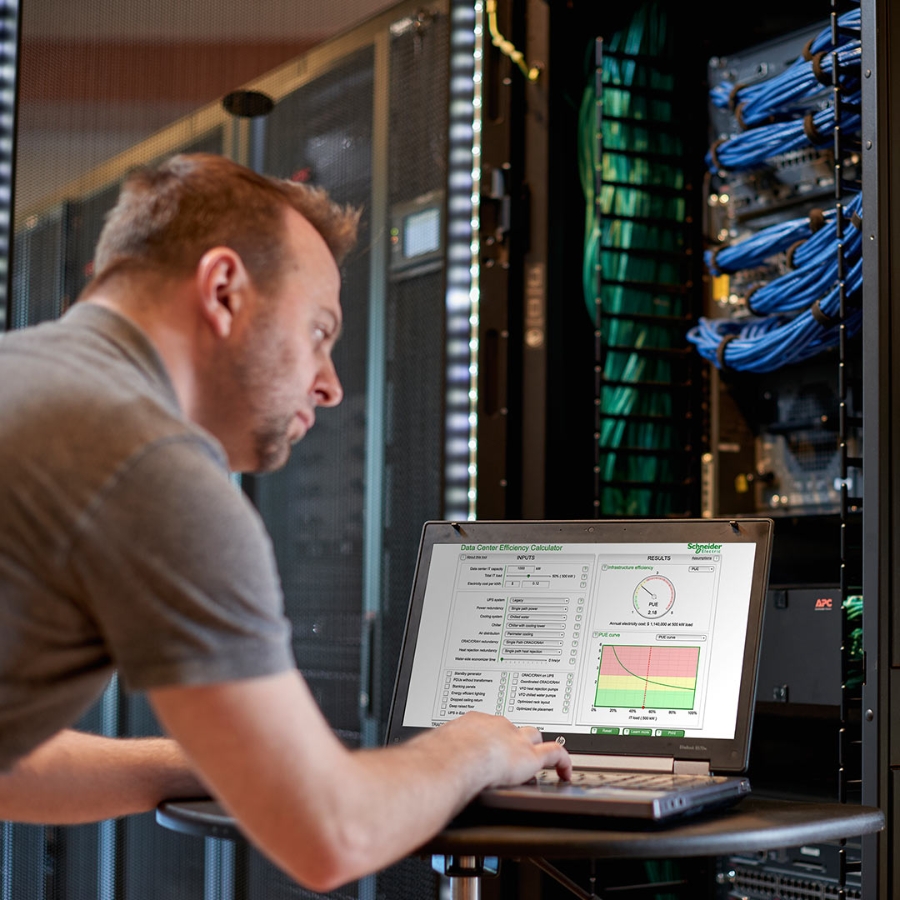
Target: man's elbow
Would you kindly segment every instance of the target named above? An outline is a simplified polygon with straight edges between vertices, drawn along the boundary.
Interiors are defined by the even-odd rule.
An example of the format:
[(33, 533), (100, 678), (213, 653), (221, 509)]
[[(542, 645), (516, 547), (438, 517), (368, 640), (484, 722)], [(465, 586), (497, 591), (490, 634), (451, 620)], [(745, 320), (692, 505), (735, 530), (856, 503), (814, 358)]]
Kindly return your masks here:
[(353, 880), (353, 876), (346, 875), (339, 866), (334, 869), (328, 869), (322, 868), (314, 873), (303, 872), (289, 873), (302, 885), (313, 892), (323, 894), (328, 893), (341, 887)]
[(289, 875), (305, 887), (317, 893), (327, 893), (341, 887), (366, 873), (357, 871), (346, 853), (334, 852), (304, 854), (304, 859), (292, 860), (290, 865), (284, 867)]
[(318, 893), (326, 893), (341, 887), (388, 864), (391, 860), (381, 858), (377, 835), (364, 833), (359, 827), (352, 825), (329, 833), (327, 829), (320, 831), (313, 842), (304, 842), (305, 851), (300, 858), (293, 859), (288, 869), (289, 874), (304, 886)]

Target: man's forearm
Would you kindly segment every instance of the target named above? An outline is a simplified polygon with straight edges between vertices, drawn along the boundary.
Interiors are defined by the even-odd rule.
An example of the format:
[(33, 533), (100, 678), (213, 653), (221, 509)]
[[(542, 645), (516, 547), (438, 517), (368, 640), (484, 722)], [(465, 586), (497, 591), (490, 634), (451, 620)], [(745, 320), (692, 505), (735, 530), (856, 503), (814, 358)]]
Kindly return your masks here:
[(403, 745), (386, 749), (351, 752), (338, 743), (297, 671), (277, 675), (212, 685), (156, 689), (150, 699), (162, 724), (183, 745), (219, 800), (235, 816), (244, 834), (288, 874), (315, 891), (325, 892), (396, 861), (425, 842), (480, 789), (491, 784), (522, 783), (544, 765), (559, 766), (564, 775), (571, 772), (567, 754), (558, 744), (544, 744), (536, 729), (518, 729), (506, 719), (474, 713), (454, 720)]
[(75, 824), (102, 820), (151, 810), (164, 798), (197, 796), (205, 794), (205, 789), (192, 772), (179, 746), (173, 741), (163, 738), (113, 739), (67, 730), (54, 736), (17, 763), (12, 770), (0, 773), (0, 820), (47, 824)]

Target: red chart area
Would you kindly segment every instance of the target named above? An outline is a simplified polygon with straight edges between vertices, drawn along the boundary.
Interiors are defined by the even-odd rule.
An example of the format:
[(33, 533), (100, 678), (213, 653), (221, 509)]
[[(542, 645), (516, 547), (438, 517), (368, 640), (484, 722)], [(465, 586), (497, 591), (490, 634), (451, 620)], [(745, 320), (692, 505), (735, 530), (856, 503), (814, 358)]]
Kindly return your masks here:
[(700, 651), (700, 647), (664, 647), (608, 644), (602, 647), (594, 706), (615, 707), (655, 707), (667, 709), (692, 709), (694, 702)]

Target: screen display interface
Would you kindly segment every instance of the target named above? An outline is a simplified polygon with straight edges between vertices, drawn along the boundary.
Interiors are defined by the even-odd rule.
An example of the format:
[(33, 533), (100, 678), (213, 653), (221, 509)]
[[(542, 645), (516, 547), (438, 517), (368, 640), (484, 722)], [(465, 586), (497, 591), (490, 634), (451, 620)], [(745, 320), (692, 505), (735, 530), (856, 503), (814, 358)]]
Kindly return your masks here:
[(755, 548), (752, 543), (696, 544), (453, 544), (433, 546), (403, 725), (430, 728), (471, 710), (504, 715), (518, 725), (531, 724), (547, 732), (722, 739), (734, 738)]

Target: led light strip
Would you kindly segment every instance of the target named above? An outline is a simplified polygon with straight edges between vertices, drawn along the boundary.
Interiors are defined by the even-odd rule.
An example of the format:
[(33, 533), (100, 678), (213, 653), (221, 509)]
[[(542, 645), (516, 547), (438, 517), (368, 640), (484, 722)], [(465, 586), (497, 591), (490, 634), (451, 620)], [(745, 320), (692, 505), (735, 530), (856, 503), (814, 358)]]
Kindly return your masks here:
[(451, 65), (447, 209), (446, 375), (445, 462), (444, 516), (449, 519), (475, 519), (477, 509), (478, 391), (479, 314), (481, 149), (484, 8), (482, 0), (455, 0), (451, 5)]
[(470, 340), (469, 443), (469, 460), (468, 519), (476, 519), (477, 487), (478, 388), (480, 281), (480, 211), (481, 165), (482, 98), (483, 80), (483, 2), (477, 0), (475, 7), (475, 38), (473, 83), (472, 146), (472, 191), (471, 195), (472, 211), (471, 226), (470, 307)]
[(10, 260), (14, 174), (14, 162), (16, 121), (16, 95), (19, 13), (19, 0), (0, 0), (0, 55), (3, 61), (0, 67), (0, 332), (12, 322), (13, 316), (8, 316)]

